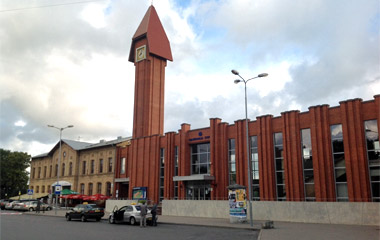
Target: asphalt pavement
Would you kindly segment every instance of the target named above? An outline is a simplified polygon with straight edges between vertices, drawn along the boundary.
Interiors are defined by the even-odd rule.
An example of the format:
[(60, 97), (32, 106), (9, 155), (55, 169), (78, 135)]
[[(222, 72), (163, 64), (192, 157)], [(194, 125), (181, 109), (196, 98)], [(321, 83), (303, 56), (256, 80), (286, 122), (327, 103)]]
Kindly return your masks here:
[[(259, 232), (258, 240), (276, 240), (280, 239), (287, 240), (308, 239), (309, 240), (330, 239), (339, 240), (355, 240), (359, 239), (374, 240), (380, 240), (380, 226), (343, 225), (331, 224), (289, 223), (291, 222), (274, 222), (274, 228), (270, 229), (263, 229), (262, 225), (265, 221), (254, 221), (253, 228), (251, 228), (249, 223), (231, 224), (228, 219), (201, 218), (193, 217), (184, 217), (159, 215), (158, 224), (173, 224), (199, 226), (204, 226), (228, 228), (241, 229), (251, 229)], [(24, 214), (32, 214), (41, 216), (64, 217), (66, 210), (64, 209), (59, 209), (56, 214), (56, 210), (42, 212), (38, 214), (34, 212), (28, 212)], [(104, 221), (108, 220), (109, 213), (106, 213), (103, 219)]]

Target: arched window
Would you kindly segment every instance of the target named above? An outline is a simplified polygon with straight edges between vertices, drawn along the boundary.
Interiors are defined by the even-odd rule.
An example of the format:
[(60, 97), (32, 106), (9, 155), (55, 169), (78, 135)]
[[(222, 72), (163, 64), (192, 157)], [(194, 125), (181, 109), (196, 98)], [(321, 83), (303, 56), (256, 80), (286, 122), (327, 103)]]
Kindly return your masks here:
[(65, 163), (63, 163), (62, 166), (62, 174), (60, 175), (64, 176), (65, 172)]
[(58, 164), (56, 164), (55, 172), (55, 176), (59, 175), (58, 174)]
[(85, 189), (85, 185), (83, 182), (80, 186), (80, 194), (84, 195)]
[(101, 192), (102, 188), (102, 184), (103, 183), (99, 182), (97, 184), (97, 193), (99, 194), (103, 193)]
[(108, 182), (106, 184), (106, 194), (107, 196), (111, 196), (111, 184), (112, 183)]
[(39, 193), (39, 186), (37, 186), (36, 189), (36, 193)]
[(42, 191), (40, 192), (45, 193), (45, 186), (42, 186)]
[(69, 167), (69, 176), (72, 176), (72, 166), (73, 166), (72, 162), (70, 162)]
[(93, 195), (93, 183), (89, 183), (88, 186), (88, 195)]

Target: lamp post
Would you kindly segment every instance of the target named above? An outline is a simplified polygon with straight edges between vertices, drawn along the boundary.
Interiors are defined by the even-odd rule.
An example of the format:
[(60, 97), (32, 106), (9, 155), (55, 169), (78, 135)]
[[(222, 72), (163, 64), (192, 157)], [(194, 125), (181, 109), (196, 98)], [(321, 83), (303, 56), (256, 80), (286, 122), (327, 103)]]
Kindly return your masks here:
[[(61, 158), (61, 151), (62, 131), (65, 129), (74, 127), (73, 125), (69, 125), (66, 127), (61, 128), (51, 125), (46, 125), (51, 128), (55, 128), (59, 130), (60, 132), (59, 150), (58, 166), (57, 171), (57, 181), (56, 186), (59, 185), (59, 174)], [(55, 208), (55, 215), (57, 215), (58, 199), (58, 194), (54, 194), (56, 195)]]
[(240, 75), (238, 71), (236, 70), (231, 70), (231, 72), (235, 75), (239, 76), (242, 79), (238, 79), (234, 80), (234, 83), (237, 84), (242, 81), (245, 85), (245, 112), (246, 132), (246, 140), (247, 158), (248, 174), (247, 172), (248, 180), (248, 196), (249, 210), (250, 222), (250, 226), (253, 227), (252, 211), (252, 207), (251, 198), (252, 198), (251, 191), (252, 186), (251, 171), (250, 153), (249, 144), (248, 120), (247, 111), (247, 88), (246, 86), (247, 82), (253, 79), (269, 76), (268, 75), (267, 73), (262, 73), (258, 75), (257, 76), (246, 80), (242, 77)]

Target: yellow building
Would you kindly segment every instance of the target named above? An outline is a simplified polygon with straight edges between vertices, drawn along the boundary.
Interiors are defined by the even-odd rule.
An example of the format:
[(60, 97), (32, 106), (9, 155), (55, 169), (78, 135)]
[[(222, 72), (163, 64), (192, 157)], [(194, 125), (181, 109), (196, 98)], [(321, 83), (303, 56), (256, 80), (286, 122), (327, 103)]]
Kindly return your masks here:
[(61, 159), (59, 159), (60, 143), (57, 143), (50, 152), (32, 157), (29, 189), (33, 189), (35, 195), (42, 196), (46, 196), (50, 193), (54, 193), (56, 184), (58, 179), (63, 189), (70, 189), (85, 195), (91, 195), (99, 193), (104, 195), (111, 196), (113, 186), (116, 157), (116, 145), (124, 142), (128, 142), (131, 138), (125, 138), (120, 137), (111, 141), (106, 141), (102, 140), (98, 143), (89, 143), (62, 139), (61, 150)]

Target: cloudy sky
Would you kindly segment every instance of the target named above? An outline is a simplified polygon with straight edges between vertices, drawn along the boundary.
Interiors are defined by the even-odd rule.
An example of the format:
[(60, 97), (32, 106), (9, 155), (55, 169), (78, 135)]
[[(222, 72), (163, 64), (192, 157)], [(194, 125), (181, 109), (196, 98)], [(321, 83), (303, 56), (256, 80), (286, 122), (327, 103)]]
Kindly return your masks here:
[[(193, 129), (209, 126), (209, 118), (218, 117), (229, 123), (244, 118), (244, 84), (234, 85), (235, 76), (231, 74), (231, 69), (237, 69), (244, 78), (250, 78), (264, 72), (270, 73), (268, 77), (253, 80), (248, 83), (249, 118), (253, 120), (264, 114), (280, 115), (282, 111), (293, 110), (307, 111), (309, 106), (322, 104), (339, 105), (339, 101), (353, 98), (372, 99), (374, 95), (380, 94), (380, 42), (379, 37), (380, 17), (378, 0), (311, 0), (305, 1), (281, 0), (154, 0), (154, 4), (171, 44), (174, 61), (168, 63), (166, 70), (165, 103), (165, 132), (178, 130), (183, 122), (189, 123)], [(0, 4), (0, 147), (14, 151), (22, 151), (34, 155), (50, 151), (59, 138), (59, 130), (46, 127), (48, 123), (62, 128), (72, 123), (75, 128), (64, 130), (63, 138), (97, 143), (101, 139), (111, 140), (119, 136), (131, 136), (133, 120), (134, 66), (128, 59), (132, 37), (152, 0), (102, 0), (98, 1), (74, 0), (2, 0)]]

